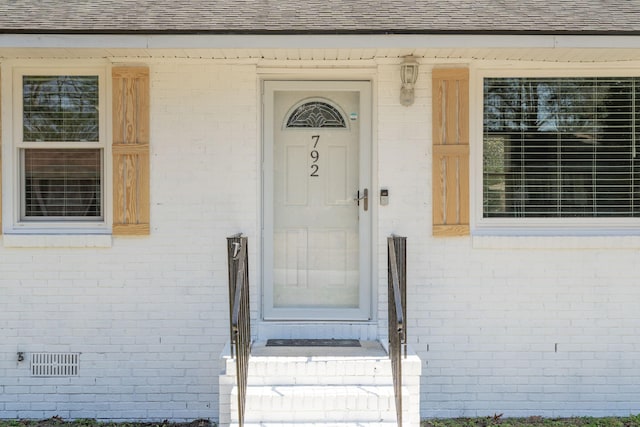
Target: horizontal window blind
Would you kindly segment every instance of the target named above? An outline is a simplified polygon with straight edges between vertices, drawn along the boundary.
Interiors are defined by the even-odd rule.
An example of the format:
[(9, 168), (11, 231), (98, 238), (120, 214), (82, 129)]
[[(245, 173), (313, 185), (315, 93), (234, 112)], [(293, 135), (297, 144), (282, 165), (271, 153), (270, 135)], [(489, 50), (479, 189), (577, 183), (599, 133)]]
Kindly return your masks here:
[(637, 140), (640, 106), (640, 81), (635, 78), (485, 78), (484, 83), (483, 149), (483, 217), (640, 217), (640, 170), (637, 153)]
[(28, 142), (45, 141), (71, 141), (78, 142), (82, 141), (97, 142), (99, 137), (99, 104), (98, 76), (23, 76), (23, 140)]
[(76, 217), (80, 219), (85, 218), (94, 220), (102, 216), (102, 165), (100, 149), (23, 149), (24, 193), (23, 202), (25, 219), (48, 218), (54, 217), (69, 218)]

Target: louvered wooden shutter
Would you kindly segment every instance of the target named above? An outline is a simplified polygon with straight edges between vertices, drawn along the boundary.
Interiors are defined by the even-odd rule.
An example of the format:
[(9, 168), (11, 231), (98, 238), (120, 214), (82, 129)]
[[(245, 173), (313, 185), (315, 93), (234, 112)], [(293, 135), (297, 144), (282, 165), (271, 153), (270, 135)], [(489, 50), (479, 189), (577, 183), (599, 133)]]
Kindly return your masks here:
[(112, 72), (113, 82), (113, 143), (112, 147), (113, 159), (113, 235), (145, 235), (150, 233), (149, 166), (149, 73), (147, 67), (115, 67)]
[(433, 69), (433, 76), (433, 236), (457, 236), (469, 234), (469, 69), (455, 69)]

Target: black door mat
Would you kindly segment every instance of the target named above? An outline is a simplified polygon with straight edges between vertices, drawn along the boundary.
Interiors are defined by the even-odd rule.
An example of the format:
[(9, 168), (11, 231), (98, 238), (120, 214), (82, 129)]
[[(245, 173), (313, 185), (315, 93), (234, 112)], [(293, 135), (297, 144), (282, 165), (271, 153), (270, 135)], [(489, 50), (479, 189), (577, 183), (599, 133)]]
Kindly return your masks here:
[(266, 345), (268, 347), (361, 347), (360, 341), (356, 339), (268, 339)]

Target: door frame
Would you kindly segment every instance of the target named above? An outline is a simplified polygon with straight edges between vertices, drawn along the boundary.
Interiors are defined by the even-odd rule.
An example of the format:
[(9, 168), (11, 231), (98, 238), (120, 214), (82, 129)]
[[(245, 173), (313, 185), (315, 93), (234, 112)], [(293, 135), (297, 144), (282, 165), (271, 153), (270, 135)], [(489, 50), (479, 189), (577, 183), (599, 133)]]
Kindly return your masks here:
[[(262, 80), (262, 184), (261, 188), (262, 202), (261, 216), (262, 222), (261, 262), (262, 278), (261, 319), (267, 321), (366, 321), (370, 321), (374, 318), (373, 307), (374, 284), (373, 280), (373, 237), (374, 209), (377, 204), (373, 187), (373, 159), (372, 120), (373, 111), (372, 96), (372, 82), (368, 80)], [(283, 91), (306, 91), (359, 92), (359, 109), (357, 123), (359, 127), (359, 189), (369, 188), (369, 212), (359, 221), (360, 251), (359, 258), (360, 288), (359, 307), (346, 309), (273, 308), (273, 249), (273, 164), (274, 126), (274, 92)], [(359, 216), (363, 212), (360, 207)]]

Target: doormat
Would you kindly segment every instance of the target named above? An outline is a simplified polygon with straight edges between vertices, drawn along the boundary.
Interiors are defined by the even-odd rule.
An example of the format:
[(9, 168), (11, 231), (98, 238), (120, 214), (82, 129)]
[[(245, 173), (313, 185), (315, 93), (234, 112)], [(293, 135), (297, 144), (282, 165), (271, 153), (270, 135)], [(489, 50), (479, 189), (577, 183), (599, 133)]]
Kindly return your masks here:
[(360, 341), (356, 339), (268, 339), (266, 346), (269, 347), (361, 347)]

